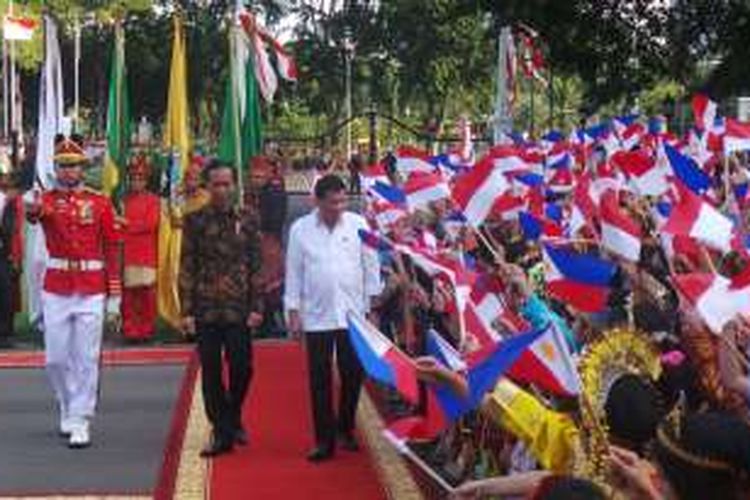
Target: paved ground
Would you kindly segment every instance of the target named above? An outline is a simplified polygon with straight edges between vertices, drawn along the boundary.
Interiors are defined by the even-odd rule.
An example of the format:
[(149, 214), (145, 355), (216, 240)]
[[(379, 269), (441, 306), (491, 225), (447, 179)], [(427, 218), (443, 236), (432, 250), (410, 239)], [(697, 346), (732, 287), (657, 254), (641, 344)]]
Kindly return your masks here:
[(56, 434), (51, 392), (42, 369), (0, 369), (0, 495), (108, 493), (146, 494), (151, 492), (156, 483), (162, 459), (162, 455), (172, 418), (172, 411), (181, 383), (184, 366), (160, 366), (156, 367), (110, 367), (104, 372), (99, 413), (94, 428), (94, 446), (87, 450), (69, 450)]

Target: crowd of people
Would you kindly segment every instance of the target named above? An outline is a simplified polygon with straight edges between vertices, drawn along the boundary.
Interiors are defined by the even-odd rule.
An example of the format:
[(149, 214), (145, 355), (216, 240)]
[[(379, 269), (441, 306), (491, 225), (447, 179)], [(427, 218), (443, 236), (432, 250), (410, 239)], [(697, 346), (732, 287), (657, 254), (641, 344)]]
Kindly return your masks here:
[[(535, 498), (746, 498), (750, 458), (748, 347), (750, 328), (746, 225), (747, 157), (721, 145), (721, 130), (693, 128), (684, 139), (631, 121), (626, 125), (595, 126), (566, 136), (552, 133), (535, 142), (518, 136), (473, 161), (404, 148), (364, 171), (370, 228), (361, 239), (381, 256), (384, 290), (375, 300), (373, 324), (411, 358), (425, 387), (416, 406), (402, 403), (406, 396), (396, 383), (396, 415), (422, 418), (420, 425), (394, 425), (390, 430), (415, 443), (429, 439), (430, 446), (418, 446), (425, 461), (459, 486), (454, 493), (459, 498), (525, 495)], [(493, 390), (476, 399), (471, 391), (481, 378), (482, 360), (499, 345), (529, 331), (553, 329), (558, 343), (538, 340), (507, 369)], [(465, 363), (461, 368), (439, 359), (429, 344), (434, 333), (447, 340)], [(436, 413), (445, 414), (445, 390), (465, 400), (465, 410), (430, 430)]]

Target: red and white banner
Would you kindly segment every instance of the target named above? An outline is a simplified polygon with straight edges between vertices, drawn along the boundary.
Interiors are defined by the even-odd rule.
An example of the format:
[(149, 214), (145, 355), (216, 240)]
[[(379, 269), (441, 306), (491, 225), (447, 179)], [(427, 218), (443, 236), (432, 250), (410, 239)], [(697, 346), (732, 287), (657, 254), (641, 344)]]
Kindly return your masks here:
[(30, 18), (5, 16), (3, 23), (3, 36), (5, 40), (16, 41), (28, 41), (32, 39), (37, 22)]

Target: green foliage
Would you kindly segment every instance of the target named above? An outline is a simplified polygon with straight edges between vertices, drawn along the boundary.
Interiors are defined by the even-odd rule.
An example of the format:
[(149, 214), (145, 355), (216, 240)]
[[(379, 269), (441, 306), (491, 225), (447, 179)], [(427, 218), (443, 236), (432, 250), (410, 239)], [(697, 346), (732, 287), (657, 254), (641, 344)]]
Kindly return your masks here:
[[(405, 0), (325, 2), (314, 0), (255, 0), (248, 3), (271, 27), (289, 13), (298, 21), (294, 29), (295, 43), (289, 47), (297, 61), (301, 76), (298, 85), (282, 84), (276, 102), (263, 108), (268, 136), (320, 136), (345, 118), (345, 69), (344, 40), (349, 36), (356, 46), (352, 62), (353, 108), (356, 116), (373, 107), (422, 131), (433, 122), (443, 134), (455, 135), (454, 125), (460, 116), (469, 116), (475, 124), (485, 124), (492, 113), (496, 64), (496, 37), (502, 26), (524, 23), (538, 30), (547, 61), (554, 74), (551, 91), (536, 86), (533, 111), (528, 83), (520, 76), (516, 110), (516, 127), (527, 127), (533, 121), (538, 132), (550, 126), (565, 129), (577, 124), (580, 116), (595, 113), (614, 115), (638, 105), (643, 113), (663, 113), (676, 107), (694, 90), (707, 87), (717, 98), (748, 90), (750, 66), (745, 61), (750, 43), (750, 2), (731, 0), (676, 0), (668, 3), (649, 0), (473, 0)], [(226, 16), (234, 0), (116, 0), (34, 0), (16, 4), (16, 12), (38, 18), (43, 5), (61, 21), (66, 94), (72, 94), (72, 30), (77, 20), (85, 21), (82, 43), (83, 74), (81, 91), (82, 107), (89, 112), (92, 130), (103, 132), (112, 19), (122, 19), (126, 28), (126, 53), (135, 118), (146, 115), (158, 127), (165, 111), (171, 39), (171, 13), (180, 8), (186, 19), (188, 62), (188, 89), (192, 123), (200, 142), (212, 142), (218, 133), (227, 68)], [(16, 44), (21, 67), (26, 70), (26, 83), (35, 79), (42, 52), (40, 35), (31, 42)], [(394, 126), (384, 124), (379, 131), (383, 145), (413, 135)], [(27, 117), (35, 117), (34, 86), (27, 86)], [(355, 122), (356, 140), (367, 134), (366, 118)], [(8, 0), (0, 0), (0, 9), (7, 10)], [(550, 118), (550, 91), (555, 113)]]
[(639, 103), (641, 111), (649, 115), (654, 115), (664, 113), (665, 111), (664, 107), (674, 103), (686, 97), (687, 93), (684, 85), (672, 80), (659, 82), (649, 89), (646, 89), (640, 94)]

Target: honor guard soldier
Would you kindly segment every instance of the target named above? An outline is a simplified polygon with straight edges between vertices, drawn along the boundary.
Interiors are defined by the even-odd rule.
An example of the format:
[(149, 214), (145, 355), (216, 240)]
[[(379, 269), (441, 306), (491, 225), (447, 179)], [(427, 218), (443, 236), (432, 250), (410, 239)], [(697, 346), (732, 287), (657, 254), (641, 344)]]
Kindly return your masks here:
[(41, 223), (49, 256), (41, 295), (47, 372), (59, 406), (59, 432), (67, 439), (70, 448), (85, 448), (91, 444), (89, 424), (95, 413), (98, 394), (100, 352), (104, 321), (105, 307), (108, 317), (119, 315), (121, 291), (118, 256), (119, 235), (113, 207), (109, 198), (84, 186), (83, 181), (83, 168), (88, 162), (80, 141), (59, 136), (56, 140), (54, 159), (57, 184), (55, 188), (36, 196), (28, 208), (27, 217), (31, 223)]

